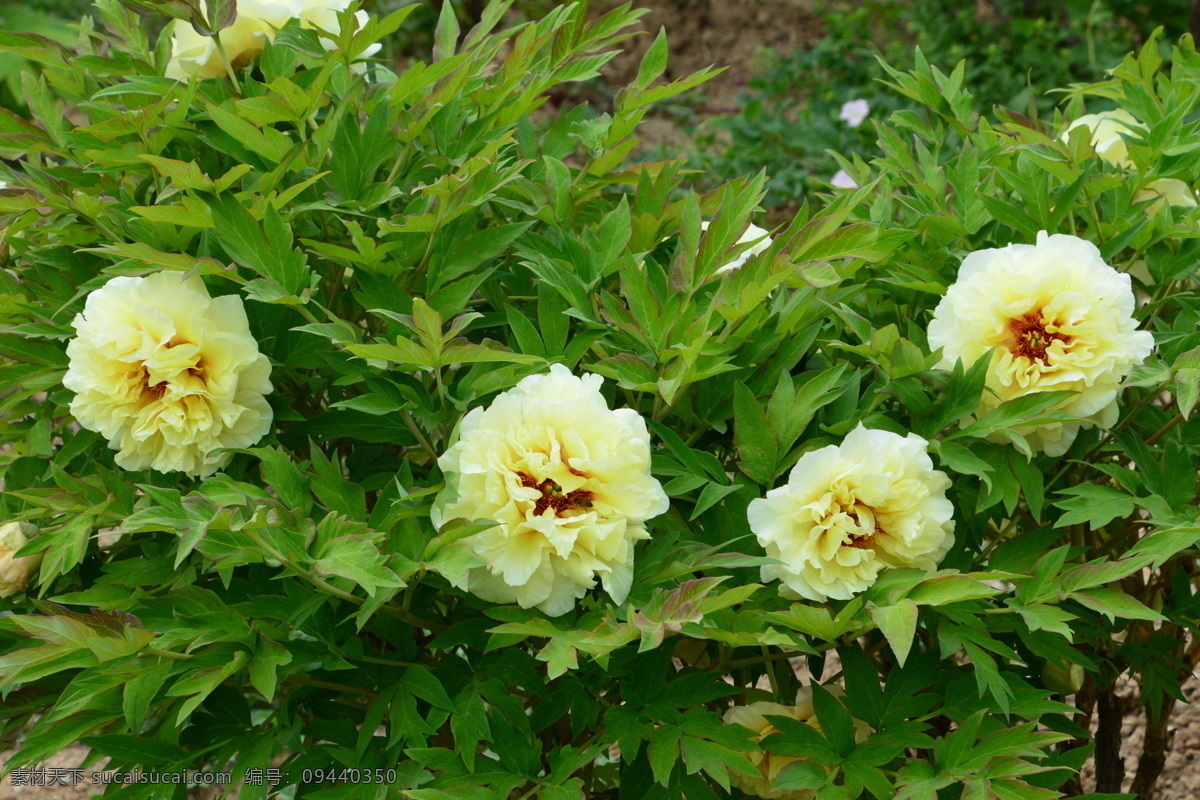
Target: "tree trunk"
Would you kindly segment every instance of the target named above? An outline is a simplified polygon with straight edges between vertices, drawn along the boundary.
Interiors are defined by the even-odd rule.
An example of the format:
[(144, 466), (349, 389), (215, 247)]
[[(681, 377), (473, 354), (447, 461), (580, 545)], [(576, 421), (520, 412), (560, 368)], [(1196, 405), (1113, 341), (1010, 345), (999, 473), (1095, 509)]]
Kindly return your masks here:
[(1098, 710), (1095, 757), (1096, 775), (1096, 793), (1120, 793), (1125, 773), (1123, 757), (1121, 751), (1123, 714), (1123, 702), (1115, 695), (1115, 685), (1098, 687), (1097, 698)]
[(1168, 729), (1172, 711), (1176, 701), (1171, 696), (1164, 694), (1156, 715), (1150, 715), (1151, 709), (1147, 708), (1147, 717), (1142, 754), (1139, 759), (1136, 776), (1131, 789), (1137, 796), (1137, 800), (1151, 800), (1158, 780), (1163, 770), (1174, 732)]

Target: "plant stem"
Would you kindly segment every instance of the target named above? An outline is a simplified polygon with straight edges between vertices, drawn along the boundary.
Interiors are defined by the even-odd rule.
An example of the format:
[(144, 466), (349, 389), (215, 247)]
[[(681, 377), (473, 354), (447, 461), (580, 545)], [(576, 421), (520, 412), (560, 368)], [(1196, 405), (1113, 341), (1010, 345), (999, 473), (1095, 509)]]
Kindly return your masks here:
[(421, 666), (416, 662), (399, 661), (368, 656), (358, 656), (355, 660), (363, 661), (367, 663), (378, 664), (388, 666), (408, 667)]
[(763, 653), (769, 682), (774, 696), (778, 699), (780, 698), (780, 689), (778, 677), (775, 670), (775, 659), (771, 659), (767, 646), (763, 645), (761, 649)]
[(284, 680), (317, 688), (322, 688), (360, 696), (373, 698), (379, 696), (378, 692), (370, 689), (343, 684), (292, 674)]
[(401, 410), (401, 416), (406, 426), (413, 434), (422, 448), (432, 461), (436, 462), (438, 458), (438, 454), (428, 439), (419, 428), (411, 414), (408, 410)]
[(1151, 445), (1156, 444), (1164, 435), (1184, 421), (1182, 415), (1178, 413), (1157, 431), (1146, 439), (1146, 444)]
[(228, 76), (233, 85), (236, 92), (239, 96), (243, 94), (241, 87), (232, 64), (226, 54), (220, 38), (220, 31), (217, 34), (211, 37), (214, 44), (226, 68)]
[(175, 660), (188, 660), (191, 656), (187, 654), (178, 653), (151, 647), (141, 649), (141, 653), (145, 654), (158, 656)]
[(791, 652), (771, 653), (748, 658), (733, 660), (724, 665), (724, 671), (732, 671), (730, 670), (761, 664), (767, 662), (790, 659), (792, 658), (810, 655), (799, 651), (793, 651)]
[[(326, 593), (343, 600), (362, 606), (366, 600), (336, 587), (313, 573), (288, 560), (272, 548), (255, 532), (247, 530), (243, 532), (263, 551), (298, 576), (303, 578)], [(437, 632), (444, 631), (446, 626), (420, 618), (404, 610), (389, 603), (384, 603), (378, 610), (414, 626)]]

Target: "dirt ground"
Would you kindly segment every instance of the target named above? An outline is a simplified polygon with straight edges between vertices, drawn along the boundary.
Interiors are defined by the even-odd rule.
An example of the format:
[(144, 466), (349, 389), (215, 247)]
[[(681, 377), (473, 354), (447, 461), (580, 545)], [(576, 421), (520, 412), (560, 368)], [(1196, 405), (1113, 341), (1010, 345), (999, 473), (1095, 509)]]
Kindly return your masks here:
[[(1200, 795), (1200, 676), (1194, 674), (1191, 680), (1184, 685), (1183, 692), (1189, 701), (1188, 705), (1176, 703), (1172, 716), (1171, 728), (1175, 733), (1156, 792), (1156, 797), (1162, 800), (1192, 800)], [(1121, 749), (1126, 770), (1122, 790), (1128, 792), (1135, 776), (1145, 730), (1145, 715), (1139, 707), (1139, 712), (1125, 717), (1122, 726), (1122, 741), (1126, 743)], [(1093, 791), (1095, 787), (1094, 764), (1090, 759), (1082, 771), (1082, 784), (1085, 791)], [(1127, 678), (1118, 689), (1118, 695), (1136, 702), (1137, 685)]]
[[(727, 67), (726, 71), (703, 87), (705, 110), (711, 113), (732, 113), (737, 111), (736, 99), (755, 72), (756, 61), (764, 49), (784, 52), (813, 45), (821, 38), (821, 19), (809, 9), (820, 0), (654, 0), (648, 3), (643, 0), (636, 5), (650, 10), (640, 21), (640, 28), (648, 33), (628, 41), (624, 52), (616, 57), (605, 70), (605, 76), (612, 86), (622, 86), (632, 81), (644, 54), (661, 28), (666, 27), (670, 55), (666, 75), (668, 79), (683, 77), (708, 66)], [(598, 8), (613, 7), (610, 2)]]
[[(727, 67), (725, 71), (686, 96), (686, 104), (698, 120), (738, 112), (737, 99), (755, 73), (764, 50), (782, 51), (813, 46), (821, 37), (821, 18), (809, 9), (821, 0), (637, 0), (636, 6), (650, 10), (638, 23), (644, 34), (627, 41), (623, 51), (602, 72), (606, 83), (614, 89), (628, 85), (636, 76), (642, 58), (660, 29), (666, 28), (670, 53), (665, 78), (674, 79), (688, 76), (708, 66)], [(638, 129), (644, 144), (691, 145), (696, 119), (681, 122), (679, 118), (663, 112), (650, 112)], [(610, 0), (592, 4), (599, 13), (618, 4)], [(604, 106), (605, 98), (595, 98), (597, 105)]]

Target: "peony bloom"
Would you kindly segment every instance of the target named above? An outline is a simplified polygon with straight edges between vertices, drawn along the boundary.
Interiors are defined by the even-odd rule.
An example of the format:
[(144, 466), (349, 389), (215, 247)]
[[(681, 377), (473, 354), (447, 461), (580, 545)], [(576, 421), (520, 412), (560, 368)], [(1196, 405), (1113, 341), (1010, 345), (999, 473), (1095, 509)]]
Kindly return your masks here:
[[(1138, 330), (1132, 315), (1136, 306), (1130, 278), (1106, 265), (1094, 244), (1074, 236), (1041, 232), (1035, 245), (1018, 245), (977, 251), (966, 256), (956, 281), (936, 308), (927, 333), (930, 348), (943, 348), (942, 368), (950, 369), (959, 358), (967, 367), (995, 347), (978, 415), (991, 410), (1004, 401), (1038, 391), (1067, 390), (1079, 392), (1053, 408), (1110, 428), (1118, 416), (1117, 397), (1122, 379), (1151, 353), (1154, 343), (1151, 333)], [(1019, 430), (1033, 448), (1057, 457), (1068, 450), (1081, 425), (1076, 422), (1058, 422)]]
[[(1145, 126), (1124, 109), (1080, 116), (1059, 137), (1064, 142), (1068, 142), (1070, 131), (1081, 126), (1087, 126), (1092, 132), (1092, 143), (1097, 155), (1105, 161), (1125, 169), (1132, 169), (1134, 165), (1128, 154), (1128, 147), (1123, 135), (1138, 129), (1145, 130)], [(1193, 208), (1198, 206), (1195, 192), (1183, 181), (1171, 178), (1161, 178), (1151, 182), (1134, 199), (1139, 202), (1158, 199), (1146, 208), (1146, 213), (1153, 214), (1165, 203), (1178, 207)]]
[[(743, 252), (733, 261), (718, 268), (713, 274), (723, 274), (734, 271), (744, 265), (750, 258), (768, 250), (771, 246), (773, 241), (766, 230), (750, 224), (747, 229), (737, 241), (736, 244), (745, 244), (751, 242), (757, 242)], [(702, 230), (707, 231), (711, 222), (706, 220), (701, 223)]]
[(461, 541), (486, 565), (471, 570), (461, 587), (489, 601), (538, 608), (552, 617), (565, 613), (595, 585), (597, 576), (615, 603), (623, 603), (631, 587), (635, 541), (649, 538), (644, 522), (667, 511), (669, 501), (659, 482), (650, 475), (650, 440), (645, 421), (631, 409), (610, 410), (600, 392), (600, 375), (574, 376), (565, 366), (553, 365), (548, 374), (530, 376), (497, 397), (487, 409), (475, 408), (462, 419), (457, 440), (437, 461), (446, 475), (446, 485), (434, 504), (430, 517), (437, 528), (454, 518), (495, 520), (498, 525)]
[(953, 507), (944, 492), (952, 484), (946, 474), (935, 469), (927, 452), (928, 441), (912, 433), (906, 438), (887, 431), (867, 429), (860, 424), (841, 443), (804, 454), (790, 473), (787, 483), (748, 504), (748, 523), (769, 556), (783, 563), (760, 567), (762, 581), (782, 580), (781, 594), (822, 602), (830, 598), (845, 600), (871, 586), (882, 569), (889, 567), (934, 570), (953, 543)]
[(193, 476), (207, 476), (227, 464), (233, 454), (217, 453), (217, 449), (250, 447), (271, 429), (272, 411), (263, 395), (271, 392), (270, 365), (251, 335), (241, 298), (234, 296), (211, 298), (199, 277), (185, 278), (178, 272), (161, 272), (145, 277), (116, 277), (87, 297), (85, 308), (73, 321), (77, 336), (68, 343), (69, 368), (62, 383), (76, 394), (70, 408), (80, 424), (107, 437), (120, 467), (130, 470), (182, 471)]
[(37, 531), (36, 526), (23, 522), (10, 522), (0, 526), (0, 598), (8, 597), (27, 588), (31, 573), (39, 566), (43, 558), (43, 554), (15, 557), (15, 553), (20, 550)]
[[(760, 742), (770, 735), (781, 732), (765, 717), (770, 716), (788, 717), (807, 724), (820, 732), (820, 726), (815, 714), (811, 688), (803, 687), (797, 691), (796, 703), (791, 707), (776, 703), (762, 701), (743, 706), (731, 706), (723, 716), (723, 723), (741, 725), (754, 733), (754, 741)], [(772, 800), (812, 800), (817, 794), (812, 790), (781, 790), (774, 787), (780, 772), (788, 765), (798, 760), (795, 756), (777, 755), (764, 751), (746, 753), (747, 757), (761, 772), (756, 776), (748, 776), (730, 770), (728, 777), (731, 785), (745, 793)], [(855, 720), (856, 738), (859, 742), (865, 741), (870, 730), (861, 720)], [(837, 697), (842, 694), (840, 687), (832, 686), (828, 690)]]
[[(337, 14), (350, 6), (350, 0), (237, 0), (237, 16), (233, 24), (218, 33), (221, 46), (234, 70), (244, 66), (264, 49), (265, 45), (289, 19), (298, 19), (303, 28), (317, 28), (333, 33), (341, 32)], [(212, 37), (202, 35), (188, 22), (176, 19), (173, 23), (172, 54), (165, 73), (166, 77), (185, 80), (194, 75), (202, 79), (227, 76), (226, 64)], [(381, 45), (377, 43), (356, 56), (366, 59), (379, 51)], [(354, 14), (360, 28), (366, 24), (369, 18), (366, 12), (360, 10)], [(331, 39), (321, 37), (322, 46), (329, 52), (337, 48)]]
[(870, 106), (867, 100), (863, 99), (854, 99), (843, 104), (839, 113), (839, 119), (844, 121), (852, 128), (857, 128), (866, 120), (870, 112)]
[(837, 173), (831, 178), (829, 182), (834, 188), (843, 189), (856, 189), (860, 187), (855, 180), (843, 169), (839, 169)]
[(1145, 210), (1145, 214), (1155, 214), (1165, 203), (1176, 207), (1189, 208), (1196, 208), (1198, 204), (1195, 193), (1188, 184), (1181, 180), (1170, 178), (1162, 178), (1151, 182), (1134, 198), (1137, 202), (1154, 200)]

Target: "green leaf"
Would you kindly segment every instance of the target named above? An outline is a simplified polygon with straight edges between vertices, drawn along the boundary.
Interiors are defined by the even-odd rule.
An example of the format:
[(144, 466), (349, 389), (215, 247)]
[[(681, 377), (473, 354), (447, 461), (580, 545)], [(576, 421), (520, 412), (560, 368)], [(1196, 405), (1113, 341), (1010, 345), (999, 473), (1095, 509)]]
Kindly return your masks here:
[(125, 718), (131, 730), (136, 734), (140, 734), (144, 726), (150, 705), (157, 694), (163, 687), (165, 680), (174, 666), (168, 662), (133, 677), (126, 682), (123, 691), (123, 700), (122, 707)]
[(968, 575), (960, 574), (949, 574), (933, 576), (923, 581), (907, 594), (907, 598), (919, 605), (941, 606), (950, 603), (979, 599), (994, 596), (1002, 592)]
[(734, 440), (739, 450), (740, 466), (747, 475), (761, 485), (768, 487), (774, 478), (778, 455), (776, 438), (764, 410), (753, 394), (745, 385), (739, 381), (734, 384), (734, 405), (735, 421)]
[(566, 638), (559, 637), (551, 639), (536, 656), (538, 660), (547, 663), (547, 676), (551, 681), (570, 671), (578, 668), (577, 651)]
[(1067, 512), (1060, 517), (1056, 523), (1059, 528), (1088, 521), (1090, 530), (1095, 530), (1118, 518), (1128, 518), (1136, 507), (1136, 498), (1121, 490), (1097, 484), (1082, 484), (1068, 489), (1059, 490), (1058, 494), (1067, 495), (1068, 499), (1057, 501), (1054, 505)]
[(459, 695), (456, 702), (456, 712), (449, 718), (457, 750), (470, 772), (474, 772), (477, 746), (481, 740), (486, 741), (490, 740), (490, 729), (484, 702), (476, 687), (472, 686)]
[(644, 56), (638, 70), (633, 86), (638, 89), (646, 89), (665, 72), (668, 61), (668, 45), (665, 27), (661, 27), (653, 43)]
[(1017, 610), (1025, 621), (1031, 631), (1043, 630), (1058, 634), (1071, 641), (1073, 636), (1072, 630), (1066, 623), (1076, 619), (1075, 615), (1069, 613), (1056, 606), (1041, 603), (1026, 605), (1010, 600), (1008, 605)]
[(81, 744), (91, 748), (102, 757), (109, 757), (125, 763), (159, 766), (182, 763), (189, 759), (190, 755), (179, 747), (155, 740), (126, 735), (112, 734), (110, 735), (86, 737), (81, 740)]
[(373, 598), (378, 588), (402, 588), (407, 584), (385, 566), (386, 559), (373, 542), (366, 538), (354, 535), (346, 535), (328, 542), (314, 566), (318, 573), (348, 578), (361, 586)]
[(816, 684), (812, 686), (814, 709), (824, 735), (840, 756), (845, 757), (855, 748), (855, 730), (852, 717), (847, 709), (822, 686)]
[(1094, 588), (1084, 591), (1069, 592), (1068, 597), (1089, 608), (1104, 614), (1111, 622), (1116, 617), (1131, 619), (1154, 621), (1165, 621), (1165, 617), (1146, 606), (1142, 602), (1118, 589), (1112, 588)]
[(883, 696), (877, 671), (873, 662), (856, 643), (837, 649), (842, 661), (846, 687), (845, 703), (852, 713), (876, 729), (881, 729), (884, 725), (884, 711)]
[(737, 751), (723, 744), (694, 736), (686, 735), (681, 737), (680, 743), (684, 762), (687, 767), (688, 774), (694, 774), (702, 769), (710, 775), (728, 792), (729, 788), (728, 770), (732, 769), (744, 775), (759, 775), (759, 770), (749, 759), (745, 753)]
[(696, 501), (696, 505), (688, 521), (693, 521), (707, 510), (731, 494), (743, 488), (740, 484), (723, 485), (716, 483), (707, 483)]
[(958, 474), (978, 476), (990, 490), (992, 485), (989, 473), (995, 472), (995, 467), (972, 453), (967, 447), (956, 442), (937, 440), (936, 449), (942, 463)]
[(460, 28), (452, 0), (443, 0), (434, 34), (433, 61), (438, 62), (455, 55), (457, 42), (460, 32)]
[(330, 510), (336, 512), (356, 521), (366, 521), (366, 507), (365, 492), (361, 486), (346, 479), (337, 465), (330, 461), (319, 448), (310, 443), (310, 451), (316, 476), (312, 482), (313, 491), (324, 505)]
[(903, 667), (911, 649), (916, 630), (919, 609), (916, 603), (908, 598), (903, 598), (891, 605), (871, 607), (869, 611), (871, 617), (890, 644), (900, 666)]
[(277, 667), (288, 664), (292, 661), (292, 655), (285, 647), (268, 639), (260, 639), (260, 645), (256, 650), (248, 665), (248, 671), (252, 685), (269, 701), (273, 699), (277, 682)]
[(773, 792), (804, 792), (818, 789), (828, 784), (829, 780), (829, 775), (823, 767), (812, 762), (801, 759), (786, 764), (771, 784)]
[(292, 237), (289, 229), (272, 205), (268, 204), (264, 213), (263, 229), (245, 208), (230, 194), (215, 195), (201, 192), (201, 197), (211, 210), (215, 224), (214, 230), (219, 241), (231, 258), (267, 279), (286, 295), (297, 295), (306, 284), (306, 269), (302, 254), (292, 249)]
[(455, 712), (457, 707), (445, 690), (441, 682), (427, 669), (423, 667), (413, 666), (405, 670), (402, 683), (405, 689), (413, 695), (427, 702), (434, 707), (449, 712)]
[(247, 451), (260, 458), (263, 478), (270, 487), (274, 488), (280, 500), (286, 507), (297, 510), (305, 516), (310, 512), (312, 504), (308, 478), (303, 475), (290, 457), (280, 448), (260, 447)]
[(663, 786), (669, 786), (674, 766), (680, 757), (680, 741), (682, 737), (681, 731), (677, 727), (664, 725), (654, 730), (650, 737), (647, 754), (654, 777), (655, 782)]

